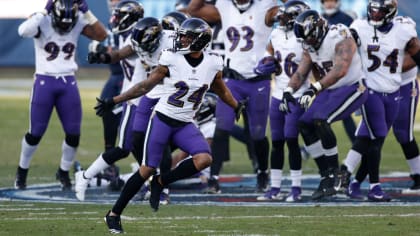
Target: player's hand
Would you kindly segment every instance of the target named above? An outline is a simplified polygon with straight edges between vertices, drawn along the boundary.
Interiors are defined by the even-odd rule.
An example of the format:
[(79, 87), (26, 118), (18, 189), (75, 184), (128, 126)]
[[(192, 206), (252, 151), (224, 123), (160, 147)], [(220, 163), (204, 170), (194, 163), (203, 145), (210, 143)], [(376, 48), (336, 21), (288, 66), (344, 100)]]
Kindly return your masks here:
[(287, 87), (283, 93), (283, 98), (279, 106), (279, 110), (285, 113), (291, 113), (290, 107), (289, 103), (296, 104), (296, 101), (292, 94), (293, 90), (292, 88), (288, 87), (288, 89)]
[(243, 101), (239, 101), (237, 106), (234, 111), (235, 113), (235, 119), (238, 121), (242, 113), (246, 107), (246, 105), (248, 101), (249, 100), (241, 100)]
[(87, 0), (77, 0), (76, 2), (78, 5), (79, 11), (83, 12), (81, 13), (85, 13), (89, 10), (88, 5), (86, 1)]
[(113, 98), (105, 98), (107, 99), (96, 98), (97, 102), (96, 106), (94, 108), (96, 112), (96, 115), (103, 117), (105, 113), (110, 112), (113, 108), (115, 105), (115, 101), (114, 103)]
[(309, 88), (305, 91), (299, 100), (300, 106), (306, 110), (307, 110), (311, 104), (317, 93), (322, 90), (322, 85), (318, 82), (314, 83), (312, 83)]
[(47, 0), (47, 1), (46, 5), (44, 9), (46, 10), (47, 14), (51, 13), (51, 12), (53, 8), (53, 1), (51, 0)]
[(279, 71), (280, 67), (278, 62), (274, 57), (270, 56), (269, 56), (261, 59), (258, 63), (257, 67), (254, 68), (254, 73), (256, 73), (258, 75), (268, 75), (274, 73), (279, 73)]
[(98, 63), (109, 64), (111, 61), (111, 57), (109, 53), (97, 52), (89, 52), (87, 56), (87, 60), (89, 64), (93, 64)]

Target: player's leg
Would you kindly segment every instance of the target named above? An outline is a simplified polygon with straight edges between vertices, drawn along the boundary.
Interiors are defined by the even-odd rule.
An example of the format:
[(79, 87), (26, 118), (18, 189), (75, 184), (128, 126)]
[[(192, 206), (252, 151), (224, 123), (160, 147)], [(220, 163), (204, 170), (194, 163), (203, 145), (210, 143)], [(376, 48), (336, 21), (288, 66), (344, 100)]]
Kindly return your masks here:
[(62, 153), (60, 165), (57, 172), (56, 177), (61, 183), (63, 190), (71, 191), (71, 184), (69, 176), (69, 171), (76, 156), (76, 152), (79, 145), (82, 116), (82, 109), (81, 100), (75, 77), (73, 76), (66, 76), (61, 79), (57, 79), (57, 82), (61, 82), (64, 90), (57, 98), (55, 106), (59, 118), (62, 124), (66, 137), (62, 144)]
[[(120, 138), (118, 146), (108, 150), (105, 152), (99, 155), (97, 159), (85, 170), (87, 171), (76, 172), (75, 176), (76, 182), (75, 190), (76, 192), (76, 197), (81, 201), (83, 201), (85, 197), (85, 192), (90, 179), (96, 176), (104, 170), (112, 165), (116, 162), (128, 156), (130, 152), (133, 148), (132, 142), (133, 138), (132, 127), (134, 119), (136, 107), (135, 105), (127, 105), (126, 102), (123, 106), (123, 113), (121, 121), (120, 128), (119, 136)], [(114, 184), (120, 185), (119, 176), (115, 176), (115, 179), (112, 179), (110, 185), (116, 185)]]
[(161, 160), (163, 151), (166, 146), (172, 131), (172, 128), (158, 118), (158, 116), (154, 116), (150, 122), (148, 130), (146, 131), (145, 148), (144, 158), (143, 158), (140, 169), (129, 178), (123, 188), (119, 197), (113, 206), (111, 211), (107, 213), (106, 219), (108, 224), (108, 217), (111, 222), (111, 220), (118, 219), (129, 202), (140, 189), (146, 180), (153, 174), (155, 169), (158, 167)]
[(41, 139), (47, 128), (53, 109), (55, 102), (54, 92), (55, 88), (55, 79), (49, 76), (35, 75), (35, 78), (31, 94), (29, 111), (30, 115), (30, 122), (29, 131), (23, 136), (22, 142), (19, 163), (16, 174), (15, 188), (20, 189), (26, 189), (26, 184), (27, 175), (30, 165), (30, 163)]
[(254, 143), (255, 153), (257, 157), (258, 164), (257, 179), (257, 191), (262, 192), (267, 191), (269, 179), (268, 170), (269, 144), (266, 134), (266, 130), (268, 119), (270, 99), (270, 80), (261, 80), (263, 81), (248, 82), (244, 82), (242, 86), (249, 96), (246, 109), (251, 137)]
[[(106, 113), (102, 118), (105, 151), (114, 147), (116, 143), (121, 116), (121, 112), (114, 113), (114, 111)], [(103, 99), (112, 97), (117, 95), (120, 93), (124, 76), (123, 74), (111, 74), (109, 78), (105, 84), (102, 90), (100, 97)]]
[(264, 195), (257, 197), (257, 200), (277, 200), (281, 199), (281, 185), (283, 172), (284, 160), (284, 149), (285, 139), (284, 135), (285, 121), (285, 113), (281, 112), (279, 109), (280, 100), (273, 97), (271, 99), (270, 112), (269, 116), (270, 120), (270, 129), (271, 133), (272, 145), (270, 160), (270, 190), (266, 191)]
[(410, 188), (411, 191), (416, 191), (420, 190), (420, 161), (419, 150), (417, 142), (415, 139), (413, 130), (418, 100), (418, 85), (417, 80), (401, 87), (400, 90), (400, 96), (401, 98), (399, 108), (398, 115), (392, 127), (393, 127), (394, 134), (397, 140), (400, 144), (404, 154), (405, 158), (410, 169), (410, 176), (413, 180), (413, 184)]
[(289, 193), (285, 200), (289, 202), (301, 201), (301, 189), (302, 167), (302, 159), (301, 152), (298, 140), (298, 121), (300, 116), (304, 113), (304, 109), (303, 109), (297, 104), (290, 104), (291, 113), (286, 116), (285, 129), (284, 131), (289, 152), (289, 161), (291, 184), (291, 188)]
[[(226, 104), (219, 98), (217, 102), (215, 115), (216, 117), (216, 126), (212, 144), (211, 146), (211, 150), (213, 161), (211, 165), (210, 172), (210, 178), (208, 182), (208, 187), (203, 192), (210, 193), (220, 193), (220, 188), (218, 180), (221, 169), (222, 171), (223, 162), (226, 158), (223, 156), (230, 155), (229, 148), (230, 140), (229, 142), (230, 132), (234, 125), (235, 119), (235, 115), (233, 109)], [(228, 86), (236, 100), (240, 100), (245, 99), (238, 94), (241, 88), (241, 84), (240, 81), (234, 80), (228, 80), (226, 84)]]

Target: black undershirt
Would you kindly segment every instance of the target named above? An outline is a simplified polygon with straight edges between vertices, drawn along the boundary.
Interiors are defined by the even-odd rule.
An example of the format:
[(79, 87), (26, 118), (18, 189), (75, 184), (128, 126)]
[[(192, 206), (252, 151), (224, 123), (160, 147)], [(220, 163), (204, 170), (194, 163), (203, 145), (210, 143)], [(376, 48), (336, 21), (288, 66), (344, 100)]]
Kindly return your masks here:
[(202, 61), (204, 57), (202, 53), (199, 58), (194, 58), (189, 55), (191, 54), (187, 54), (183, 56), (185, 57), (185, 58), (189, 64), (193, 67), (195, 67), (199, 65)]

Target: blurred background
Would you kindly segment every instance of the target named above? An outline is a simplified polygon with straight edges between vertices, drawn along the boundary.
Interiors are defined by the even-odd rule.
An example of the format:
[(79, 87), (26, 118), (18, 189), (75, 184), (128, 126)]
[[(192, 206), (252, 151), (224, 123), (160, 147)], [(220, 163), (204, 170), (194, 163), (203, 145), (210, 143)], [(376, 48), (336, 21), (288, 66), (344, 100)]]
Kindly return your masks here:
[[(0, 0), (0, 35), (2, 35), (2, 39), (0, 42), (0, 70), (4, 70), (11, 67), (30, 67), (34, 66), (34, 53), (33, 40), (19, 37), (17, 33), (17, 29), (19, 25), (23, 20), (34, 12), (41, 10), (45, 7), (46, 0)], [(139, 0), (143, 5), (145, 9), (145, 16), (151, 16), (161, 18), (164, 14), (173, 10), (176, 0)], [(416, 0), (399, 0), (399, 14), (412, 17), (416, 22), (420, 22), (420, 15), (416, 13), (420, 12), (420, 1)], [(360, 18), (365, 17), (366, 11), (367, 0), (341, 0), (341, 9), (347, 12), (353, 12)], [(87, 0), (89, 6), (92, 11), (98, 18), (102, 22), (107, 25), (110, 14), (108, 9), (106, 0)], [(78, 47), (77, 60), (80, 67), (104, 67), (104, 65), (89, 65), (86, 60), (87, 51), (89, 42), (86, 37), (81, 37)], [(313, 9), (321, 10), (321, 0), (306, 0)], [(417, 28), (418, 34), (420, 31), (420, 26), (418, 23)]]

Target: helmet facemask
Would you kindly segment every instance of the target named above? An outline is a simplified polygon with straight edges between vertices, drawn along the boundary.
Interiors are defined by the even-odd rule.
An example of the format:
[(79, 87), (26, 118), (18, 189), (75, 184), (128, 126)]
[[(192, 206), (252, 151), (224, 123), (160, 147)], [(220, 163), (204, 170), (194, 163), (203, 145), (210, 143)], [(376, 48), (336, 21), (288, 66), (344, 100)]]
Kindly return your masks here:
[(375, 27), (380, 27), (386, 25), (391, 22), (393, 18), (397, 15), (397, 8), (396, 1), (394, 0), (370, 0), (368, 4), (367, 11), (368, 20), (369, 24)]
[(51, 13), (52, 21), (52, 25), (55, 30), (60, 34), (65, 34), (70, 32), (73, 28), (77, 22), (78, 18), (78, 4), (74, 2), (72, 1), (74, 0), (58, 0), (53, 3), (53, 8)]
[(296, 36), (299, 41), (303, 43), (303, 47), (304, 49), (316, 51), (321, 47), (322, 42), (326, 35), (328, 31), (328, 25), (326, 21), (316, 13), (316, 15), (310, 15), (303, 20), (296, 21), (294, 25), (294, 31)]

